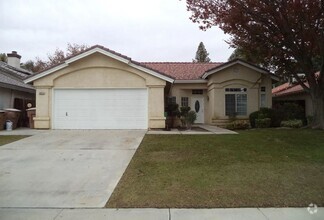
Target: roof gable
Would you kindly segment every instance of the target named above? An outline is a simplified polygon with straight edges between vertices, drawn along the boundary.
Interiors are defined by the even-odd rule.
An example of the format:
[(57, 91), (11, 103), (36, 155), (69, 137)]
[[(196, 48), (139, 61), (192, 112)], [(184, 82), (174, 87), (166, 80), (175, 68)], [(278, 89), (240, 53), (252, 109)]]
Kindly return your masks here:
[(240, 59), (236, 59), (231, 61), (230, 61), (217, 66), (205, 72), (202, 77), (204, 79), (206, 79), (211, 75), (238, 64), (242, 65), (246, 67), (254, 70), (262, 74), (269, 74), (273, 80), (279, 80), (279, 78), (273, 74), (272, 74), (267, 70), (258, 66), (245, 61)]
[(174, 80), (173, 78), (155, 70), (148, 68), (140, 63), (135, 61), (132, 61), (132, 59), (128, 57), (109, 49), (99, 45), (96, 45), (78, 54), (71, 57), (66, 58), (63, 62), (55, 66), (53, 66), (37, 74), (35, 74), (29, 77), (23, 82), (28, 83), (29, 83), (46, 76), (50, 74), (66, 67), (70, 65), (69, 64), (88, 56), (95, 53), (100, 53), (104, 55), (119, 61), (128, 65), (134, 68), (142, 71), (146, 73), (169, 82), (173, 82)]

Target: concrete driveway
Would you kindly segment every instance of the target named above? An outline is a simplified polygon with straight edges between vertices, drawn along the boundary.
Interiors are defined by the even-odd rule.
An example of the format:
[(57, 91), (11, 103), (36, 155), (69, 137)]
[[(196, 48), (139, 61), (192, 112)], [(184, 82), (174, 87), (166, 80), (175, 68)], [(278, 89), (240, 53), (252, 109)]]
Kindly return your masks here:
[(108, 200), (130, 161), (146, 132), (145, 130), (53, 130), (35, 135), (10, 144), (6, 145), (0, 147), (0, 207), (76, 208), (95, 207), (103, 207)]

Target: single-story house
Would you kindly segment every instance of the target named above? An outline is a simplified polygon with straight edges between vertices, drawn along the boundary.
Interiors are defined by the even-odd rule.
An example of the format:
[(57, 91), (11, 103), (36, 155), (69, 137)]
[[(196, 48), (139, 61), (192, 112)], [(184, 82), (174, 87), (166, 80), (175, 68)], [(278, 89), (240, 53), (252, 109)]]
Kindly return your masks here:
[(18, 109), (22, 111), (21, 118), (19, 125), (22, 126), (26, 126), (28, 121), (27, 116), (25, 110), (27, 108), (27, 104), (35, 105), (35, 94), (36, 90), (32, 85), (26, 84), (22, 81), (25, 79), (32, 74), (32, 73), (24, 69), (20, 68), (20, 60), (21, 56), (15, 51), (7, 54), (7, 63), (0, 61), (0, 109), (13, 108)]
[(215, 124), (224, 122), (234, 115), (240, 119), (247, 119), (250, 113), (257, 110), (261, 107), (272, 107), (272, 101), (271, 90), (273, 81), (278, 79), (267, 70), (241, 60), (235, 60), (224, 63), (209, 63), (137, 62), (128, 57), (104, 47), (96, 45), (79, 54), (68, 58), (60, 64), (45, 70), (26, 79), (24, 83), (31, 83), (36, 89), (36, 107), (35, 128), (44, 129), (138, 129), (165, 128), (165, 107), (168, 101), (177, 103), (181, 106), (190, 106), (198, 115), (197, 123)]
[[(289, 102), (290, 103), (295, 103), (301, 106), (305, 111), (305, 116), (309, 116), (313, 115), (313, 107), (311, 98), (310, 94), (305, 91), (297, 82), (288, 82), (283, 84), (272, 89), (272, 94), (274, 105), (281, 104)], [(307, 82), (305, 86), (308, 86)]]

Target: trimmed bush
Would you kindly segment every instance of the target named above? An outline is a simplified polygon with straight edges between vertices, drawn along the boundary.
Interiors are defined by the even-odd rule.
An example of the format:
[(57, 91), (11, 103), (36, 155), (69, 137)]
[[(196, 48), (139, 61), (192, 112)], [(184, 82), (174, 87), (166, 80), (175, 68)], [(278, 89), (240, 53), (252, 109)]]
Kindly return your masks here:
[(232, 122), (227, 125), (226, 128), (232, 130), (237, 130), (246, 129), (250, 128), (250, 124), (248, 120), (236, 120)]
[(196, 112), (191, 110), (192, 111), (189, 111), (187, 115), (185, 117), (185, 121), (188, 129), (191, 129), (192, 124), (194, 124), (195, 120), (196, 122), (197, 116)]
[(282, 121), (281, 124), (282, 127), (299, 128), (303, 126), (303, 124), (302, 120), (293, 119), (295, 120)]
[(264, 118), (260, 119), (256, 119), (255, 122), (255, 127), (260, 128), (269, 128), (271, 125), (271, 118)]
[(260, 108), (260, 110), (252, 113), (249, 116), (250, 123), (252, 128), (255, 128), (256, 126), (256, 119), (261, 119), (270, 118), (270, 125), (273, 120), (274, 122), (275, 115), (274, 110), (269, 108)]
[(307, 125), (311, 125), (313, 123), (314, 119), (315, 118), (311, 115), (307, 116)]
[(255, 120), (258, 118), (259, 112), (260, 111), (256, 111), (252, 113), (249, 115), (249, 118), (250, 124), (252, 128), (255, 128)]
[(192, 109), (189, 107), (180, 107), (180, 118), (182, 126), (182, 127), (186, 126), (186, 118), (188, 114), (188, 112)]

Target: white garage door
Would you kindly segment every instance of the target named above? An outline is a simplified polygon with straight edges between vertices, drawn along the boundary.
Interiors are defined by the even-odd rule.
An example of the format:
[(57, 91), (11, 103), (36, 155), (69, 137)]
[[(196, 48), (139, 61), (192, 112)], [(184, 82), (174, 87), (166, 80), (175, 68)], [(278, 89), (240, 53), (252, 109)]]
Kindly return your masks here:
[(147, 89), (54, 89), (53, 110), (53, 128), (56, 129), (147, 129), (148, 125), (148, 110)]

